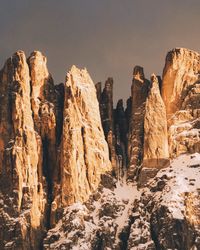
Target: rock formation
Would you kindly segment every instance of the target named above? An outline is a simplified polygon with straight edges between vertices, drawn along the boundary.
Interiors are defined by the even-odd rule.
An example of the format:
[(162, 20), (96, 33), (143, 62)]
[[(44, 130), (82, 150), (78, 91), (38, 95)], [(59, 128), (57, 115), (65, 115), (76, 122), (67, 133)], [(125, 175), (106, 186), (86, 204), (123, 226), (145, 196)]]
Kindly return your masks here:
[(150, 167), (161, 168), (166, 165), (166, 160), (167, 162), (169, 157), (168, 146), (167, 123), (165, 106), (161, 97), (159, 89), (157, 77), (154, 75), (152, 75), (151, 80), (151, 89), (148, 96), (146, 103), (145, 111), (144, 126), (144, 150), (143, 163), (143, 167)]
[(166, 107), (168, 120), (169, 140), (170, 157), (174, 157), (187, 152), (200, 152), (199, 139), (199, 118), (200, 106), (199, 99), (200, 95), (199, 78), (200, 61), (200, 57), (198, 53), (187, 49), (179, 48), (171, 51), (167, 54), (165, 66), (163, 73), (162, 96)]
[(199, 63), (200, 57), (198, 53), (190, 50), (181, 48), (177, 48), (169, 52), (166, 57), (166, 61), (165, 66), (163, 71), (162, 94), (163, 99), (166, 106), (167, 115), (173, 115), (176, 111), (180, 110), (182, 105), (183, 101), (187, 95), (187, 93), (194, 83), (198, 80), (199, 70)]
[(105, 137), (108, 143), (110, 159), (113, 167), (116, 173), (117, 171), (116, 167), (117, 163), (117, 157), (115, 149), (116, 140), (114, 132), (114, 126), (113, 107), (113, 80), (112, 78), (108, 78), (105, 83), (105, 86), (101, 94), (101, 89), (99, 83), (96, 84), (98, 100), (100, 100), (99, 105), (100, 105), (100, 109), (102, 124), (104, 131)]
[(166, 109), (160, 94), (158, 79), (155, 75), (152, 75), (151, 80), (151, 88), (148, 97), (146, 101), (144, 123), (144, 152), (142, 165), (142, 169), (140, 175), (140, 182), (143, 183), (143, 179), (147, 181), (149, 173), (151, 178), (153, 173), (155, 175), (159, 169), (167, 166), (169, 164), (169, 160), (168, 139), (167, 126)]
[(128, 151), (129, 163), (129, 171), (128, 175), (131, 179), (135, 176), (137, 171), (137, 167), (141, 164), (143, 156), (143, 151), (144, 129), (144, 121), (145, 105), (146, 99), (148, 95), (150, 83), (149, 82), (145, 77), (144, 73), (143, 68), (139, 66), (135, 66), (134, 70), (133, 71), (133, 78), (131, 90), (132, 94), (132, 105), (130, 122), (129, 129)]
[(31, 101), (30, 95), (31, 91), (29, 70), (25, 55), (22, 51), (17, 51), (12, 57), (8, 59), (0, 73), (0, 102), (1, 106), (0, 113), (0, 189), (0, 205), (0, 248), (3, 249), (9, 246), (13, 249), (38, 249), (42, 236), (41, 232), (44, 228), (45, 220), (44, 216), (47, 204), (46, 187), (46, 182), (42, 174), (42, 142), (40, 136), (34, 131), (34, 123), (32, 118)]
[(116, 153), (119, 159), (120, 155), (122, 158), (122, 166), (127, 166), (127, 150), (128, 144), (127, 146), (128, 136), (128, 122), (126, 116), (126, 115), (123, 104), (123, 100), (121, 98), (117, 103), (116, 108), (114, 111), (114, 121), (116, 140)]
[(124, 171), (125, 166), (126, 168), (127, 156), (127, 136), (128, 130), (127, 126), (128, 122), (127, 121), (126, 116), (123, 105), (123, 100), (119, 100), (116, 109), (113, 108), (113, 79), (109, 77), (105, 83), (105, 87), (101, 93), (101, 83), (97, 83), (96, 85), (97, 97), (99, 102), (102, 124), (104, 131), (105, 137), (108, 143), (110, 159), (113, 167), (113, 171), (115, 175), (119, 178), (123, 177)]
[(86, 200), (89, 196), (98, 186), (101, 174), (107, 171), (111, 171), (111, 167), (109, 159), (108, 148), (102, 131), (98, 102), (96, 96), (96, 92), (95, 87), (86, 69), (80, 70), (74, 66), (73, 66), (67, 76), (65, 86), (65, 96), (63, 118), (63, 133), (61, 149), (61, 196), (62, 204), (66, 206), (78, 201), (82, 202)]
[(65, 86), (61, 84), (55, 86), (46, 66), (46, 59), (39, 51), (34, 51), (27, 61), (24, 52), (18, 51), (12, 57), (8, 59), (0, 73), (0, 101), (1, 105), (0, 114), (0, 229), (0, 249), (40, 249), (45, 230), (54, 225), (59, 217), (62, 207), (77, 201), (85, 201), (91, 193), (97, 188), (101, 178), (101, 174), (111, 170), (107, 146), (101, 125), (98, 103), (96, 97), (95, 87), (86, 70), (78, 70), (75, 66), (70, 70)]
[(117, 101), (116, 109), (113, 105), (113, 78), (108, 78), (103, 89), (100, 82), (94, 85), (86, 69), (81, 70), (73, 66), (67, 74), (65, 83), (54, 85), (53, 79), (47, 68), (47, 60), (43, 54), (35, 50), (27, 60), (24, 52), (19, 51), (9, 58), (0, 72), (0, 249), (25, 250), (52, 249), (107, 250), (134, 249), (161, 250), (170, 249), (185, 250), (200, 249), (200, 211), (199, 194), (200, 186), (198, 181), (200, 168), (200, 88), (199, 67), (200, 57), (198, 53), (187, 49), (178, 48), (168, 52), (162, 78), (152, 75), (150, 83), (144, 76), (143, 68), (136, 66), (133, 71), (132, 92), (125, 109), (122, 100)]

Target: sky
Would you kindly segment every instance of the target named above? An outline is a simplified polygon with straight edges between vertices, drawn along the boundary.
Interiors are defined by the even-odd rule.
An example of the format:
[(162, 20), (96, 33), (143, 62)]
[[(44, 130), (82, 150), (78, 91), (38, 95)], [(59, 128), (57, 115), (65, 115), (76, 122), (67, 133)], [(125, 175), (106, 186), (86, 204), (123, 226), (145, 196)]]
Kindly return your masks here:
[(86, 67), (92, 78), (95, 83), (100, 81), (104, 84), (105, 80), (109, 77), (114, 77), (114, 98), (115, 102), (120, 98), (126, 99), (130, 94), (133, 66), (139, 65), (144, 67), (145, 76), (149, 79), (152, 73), (162, 75), (166, 53), (173, 48), (178, 47), (184, 47), (199, 51), (200, 47), (200, 32), (199, 28), (200, 18), (200, 0), (0, 0), (0, 65), (2, 68), (5, 60), (18, 50), (24, 50), (28, 58), (32, 51), (39, 50), (48, 58), (48, 68), (54, 79), (55, 83), (65, 82), (65, 77), (67, 72), (73, 64), (81, 68)]

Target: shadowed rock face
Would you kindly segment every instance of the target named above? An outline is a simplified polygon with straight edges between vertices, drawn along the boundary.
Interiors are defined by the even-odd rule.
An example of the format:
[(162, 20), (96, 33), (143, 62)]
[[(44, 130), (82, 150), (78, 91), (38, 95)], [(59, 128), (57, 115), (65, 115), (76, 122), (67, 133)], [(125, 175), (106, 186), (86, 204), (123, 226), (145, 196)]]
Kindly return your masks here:
[(126, 113), (123, 106), (123, 100), (119, 100), (117, 104), (116, 109), (113, 108), (113, 79), (109, 77), (105, 83), (104, 91), (101, 91), (101, 83), (97, 83), (96, 86), (97, 97), (99, 102), (100, 111), (102, 124), (106, 140), (108, 144), (109, 150), (109, 154), (113, 169), (113, 173), (118, 179), (122, 177), (127, 164), (127, 146), (128, 122), (127, 118)]
[(129, 167), (129, 171), (128, 176), (132, 179), (135, 175), (137, 170), (137, 166), (141, 164), (143, 156), (143, 152), (144, 130), (144, 121), (145, 105), (146, 99), (148, 95), (150, 83), (145, 77), (144, 75), (143, 68), (139, 66), (135, 66), (134, 70), (133, 71), (133, 78), (131, 90), (132, 92), (132, 103), (131, 116), (129, 126), (129, 134), (128, 147)]
[(108, 144), (109, 150), (109, 154), (112, 165), (115, 172), (117, 171), (116, 169), (117, 161), (116, 148), (115, 150), (116, 139), (114, 131), (114, 119), (113, 100), (113, 79), (109, 77), (106, 81), (102, 93), (99, 83), (96, 84), (97, 96), (98, 97), (102, 124), (105, 136), (106, 139)]

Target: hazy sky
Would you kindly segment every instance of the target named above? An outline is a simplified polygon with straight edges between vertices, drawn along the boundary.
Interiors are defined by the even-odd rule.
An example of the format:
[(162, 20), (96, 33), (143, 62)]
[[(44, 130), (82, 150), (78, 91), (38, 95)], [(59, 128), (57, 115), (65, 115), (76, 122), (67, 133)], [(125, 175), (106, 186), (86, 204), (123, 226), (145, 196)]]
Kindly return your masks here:
[(151, 73), (161, 74), (164, 66), (164, 62), (167, 51), (175, 47), (185, 47), (199, 51), (200, 45), (200, 0), (0, 0), (0, 65), (18, 49), (24, 50), (27, 56), (34, 50), (40, 50), (47, 56), (49, 69), (56, 83), (64, 81), (67, 70), (74, 64), (78, 66), (87, 68), (94, 82), (100, 81), (105, 82), (106, 77), (113, 76), (115, 83), (114, 91), (115, 99), (128, 97), (130, 91), (133, 65), (140, 65), (144, 67), (146, 77), (149, 78)]

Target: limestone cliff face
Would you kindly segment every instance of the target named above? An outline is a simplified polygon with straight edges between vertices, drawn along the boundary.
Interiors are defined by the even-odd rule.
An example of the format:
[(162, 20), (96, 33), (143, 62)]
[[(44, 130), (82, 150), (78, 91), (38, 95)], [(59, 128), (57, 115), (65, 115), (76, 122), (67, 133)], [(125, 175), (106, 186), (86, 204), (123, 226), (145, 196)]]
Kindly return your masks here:
[(109, 159), (108, 147), (106, 141), (105, 141), (101, 123), (99, 110), (95, 87), (86, 69), (80, 70), (74, 66), (73, 66), (67, 75), (65, 87), (66, 89), (65, 94), (63, 122), (63, 133), (61, 151), (61, 188), (62, 204), (68, 205), (78, 201), (85, 201), (93, 191), (97, 188), (100, 181), (100, 175), (105, 172), (111, 170), (111, 165)]
[(168, 144), (167, 122), (165, 106), (161, 97), (157, 77), (154, 75), (152, 75), (151, 80), (151, 89), (148, 96), (146, 103), (145, 109), (144, 128), (144, 150), (143, 163), (143, 167), (147, 167), (152, 168), (150, 167), (160, 168), (165, 166), (165, 164), (169, 157)]
[[(30, 96), (31, 90), (28, 64), (26, 62), (26, 57), (22, 51), (17, 51), (12, 57), (8, 59), (1, 71), (0, 78), (0, 102), (1, 106), (0, 113), (0, 190), (1, 207), (0, 212), (0, 248), (3, 249), (11, 241), (13, 245), (13, 249), (22, 249), (39, 248), (38, 244), (41, 239), (41, 231), (44, 225), (44, 214), (46, 207), (47, 200), (45, 192), (45, 181), (42, 177), (42, 142), (40, 136), (34, 131), (34, 123), (32, 118), (32, 114)], [(15, 236), (16, 241), (13, 240)], [(16, 216), (18, 219), (15, 221)]]
[(198, 80), (198, 76), (200, 68), (199, 64), (200, 56), (198, 53), (187, 49), (180, 48), (176, 48), (168, 53), (166, 57), (166, 61), (163, 73), (162, 94), (163, 99), (166, 106), (167, 115), (173, 114), (180, 109), (188, 91), (194, 83)]
[[(43, 54), (35, 50), (27, 60), (24, 52), (19, 51), (9, 58), (0, 72), (0, 249), (24, 250), (53, 249), (70, 249), (74, 247), (84, 250), (87, 242), (87, 249), (144, 249), (172, 249), (187, 250), (200, 248), (199, 182), (200, 154), (200, 101), (199, 54), (188, 49), (173, 49), (167, 56), (162, 79), (152, 74), (151, 83), (144, 77), (143, 67), (135, 66), (133, 73), (132, 91), (125, 110), (122, 99), (117, 102), (116, 108), (113, 108), (113, 78), (108, 78), (103, 89), (100, 83), (94, 85), (86, 69), (81, 70), (73, 66), (68, 73), (64, 84), (55, 85), (47, 67), (47, 60)], [(126, 177), (132, 181), (127, 184)], [(145, 182), (146, 188), (142, 187)]]
[(198, 53), (187, 49), (179, 48), (181, 49), (175, 49), (169, 52), (166, 59), (165, 67), (163, 73), (162, 96), (166, 106), (168, 122), (169, 140), (169, 149), (171, 157), (175, 157), (183, 153), (187, 153), (200, 152), (199, 139), (199, 116), (200, 108), (199, 99), (200, 95), (199, 80), (199, 73), (200, 65), (199, 67), (200, 57)]
[(98, 104), (96, 96), (95, 86), (86, 70), (80, 70), (73, 66), (68, 74), (66, 85), (61, 84), (54, 86), (53, 80), (47, 69), (46, 59), (40, 52), (34, 51), (27, 60), (23, 51), (18, 51), (12, 57), (8, 59), (0, 73), (0, 163), (0, 249), (6, 249), (35, 250), (40, 248), (42, 239), (46, 230), (55, 225), (63, 207), (78, 201), (83, 202), (98, 186), (101, 178), (101, 174), (111, 170), (108, 148), (102, 129)]
[(141, 164), (143, 156), (143, 152), (144, 130), (144, 123), (145, 105), (146, 99), (148, 95), (150, 85), (149, 81), (145, 78), (144, 72), (142, 67), (138, 66), (136, 66), (133, 71), (133, 78), (131, 92), (132, 90), (132, 96), (131, 94), (132, 100), (132, 105), (130, 122), (129, 129), (128, 151), (129, 163), (129, 178), (133, 178), (135, 175), (137, 170), (137, 166)]
[(167, 126), (166, 109), (160, 94), (159, 83), (157, 77), (153, 74), (151, 78), (151, 88), (149, 94), (147, 98), (145, 107), (144, 126), (144, 150), (142, 166), (142, 170), (140, 171), (139, 182), (140, 185), (144, 185), (148, 179), (153, 177), (160, 169), (166, 167), (169, 163), (168, 137)]
[(59, 188), (60, 171), (58, 145), (59, 147), (61, 133), (63, 105), (64, 98), (62, 97), (62, 93), (65, 90), (59, 85), (55, 87), (53, 80), (47, 68), (47, 61), (46, 57), (42, 55), (42, 53), (38, 51), (34, 51), (28, 59), (28, 63), (30, 72), (31, 84), (31, 105), (33, 113), (33, 118), (35, 131), (40, 135), (42, 142), (42, 171), (41, 175), (47, 180), (49, 217), (51, 217), (51, 221), (50, 224), (54, 223), (54, 211), (58, 204), (57, 200)]

